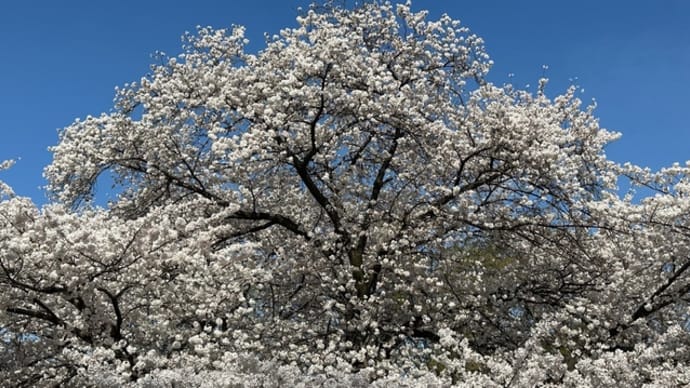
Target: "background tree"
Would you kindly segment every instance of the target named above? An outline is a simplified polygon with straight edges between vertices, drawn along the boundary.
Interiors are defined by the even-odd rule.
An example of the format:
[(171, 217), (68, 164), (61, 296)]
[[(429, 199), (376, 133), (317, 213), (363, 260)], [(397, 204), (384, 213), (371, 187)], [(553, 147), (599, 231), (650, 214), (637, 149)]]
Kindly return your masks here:
[[(617, 136), (599, 128), (591, 106), (583, 109), (573, 87), (553, 100), (544, 94), (545, 79), (534, 93), (485, 81), (490, 65), (482, 40), (445, 15), (435, 22), (403, 5), (382, 4), (308, 11), (257, 54), (245, 53), (242, 27), (229, 31), (206, 28), (186, 37), (184, 53), (152, 68), (152, 73), (119, 91), (113, 112), (79, 121), (64, 129), (45, 173), (57, 203), (38, 210), (28, 200), (12, 197), (1, 204), (1, 326), (10, 333), (33, 336), (36, 345), (27, 359), (2, 371), (18, 385), (45, 381), (73, 384), (160, 384), (164, 381), (194, 383), (189, 371), (231, 384), (255, 373), (277, 384), (284, 379), (309, 385), (335, 378), (377, 383), (513, 385), (599, 383), (616, 377), (599, 365), (613, 362), (625, 373), (638, 367), (640, 358), (650, 362), (650, 372), (634, 372), (629, 381), (688, 381), (682, 351), (688, 340), (678, 326), (686, 288), (684, 261), (657, 258), (660, 242), (674, 241), (674, 259), (688, 245), (675, 237), (683, 213), (666, 213), (658, 220), (654, 212), (684, 198), (681, 190), (639, 206), (616, 196), (616, 178), (624, 169), (605, 159), (604, 146)], [(103, 176), (112, 177), (118, 197), (104, 209), (93, 207), (94, 187)], [(659, 261), (679, 266), (661, 271)], [(250, 354), (256, 365), (240, 362)], [(653, 279), (666, 275), (666, 287)], [(652, 322), (667, 318), (657, 331)]]

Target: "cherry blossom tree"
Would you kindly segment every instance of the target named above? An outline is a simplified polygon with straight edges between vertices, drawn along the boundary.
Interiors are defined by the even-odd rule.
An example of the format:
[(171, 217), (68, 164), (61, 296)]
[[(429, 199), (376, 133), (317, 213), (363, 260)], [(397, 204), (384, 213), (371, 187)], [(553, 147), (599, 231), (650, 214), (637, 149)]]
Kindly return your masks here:
[[(41, 209), (4, 186), (0, 212), (0, 310), (2, 377), (13, 385), (184, 386), (366, 386), (602, 386), (618, 384), (660, 386), (688, 385), (688, 273), (688, 169), (677, 166), (656, 173), (607, 160), (603, 148), (618, 136), (599, 127), (592, 105), (584, 108), (573, 87), (553, 99), (545, 94), (546, 79), (533, 91), (495, 85), (485, 79), (491, 65), (480, 38), (448, 16), (429, 21), (426, 12), (412, 12), (410, 4), (370, 3), (351, 9), (331, 6), (311, 9), (254, 55), (245, 51), (244, 29), (220, 30), (204, 28), (184, 37), (184, 52), (153, 67), (149, 75), (118, 90), (113, 112), (80, 120), (62, 130), (52, 163), (44, 171), (55, 201)], [(617, 179), (623, 175), (660, 193), (639, 202), (618, 195)], [(95, 186), (111, 180), (117, 197), (104, 207), (97, 206)]]

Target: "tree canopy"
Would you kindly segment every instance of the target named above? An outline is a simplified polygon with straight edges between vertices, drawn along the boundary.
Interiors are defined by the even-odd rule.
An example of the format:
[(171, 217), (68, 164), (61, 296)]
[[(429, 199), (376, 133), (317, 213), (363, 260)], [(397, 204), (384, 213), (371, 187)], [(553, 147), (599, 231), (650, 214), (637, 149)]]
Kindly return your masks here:
[[(481, 39), (447, 15), (430, 21), (426, 12), (412, 12), (410, 4), (368, 3), (354, 8), (314, 7), (297, 18), (297, 27), (284, 29), (256, 54), (246, 52), (243, 27), (228, 30), (204, 28), (185, 36), (183, 53), (152, 67), (150, 74), (118, 90), (112, 112), (79, 120), (61, 130), (53, 161), (44, 171), (54, 200), (41, 209), (3, 184), (0, 216), (0, 377), (15, 386), (56, 385), (77, 386), (306, 386), (322, 385), (366, 386), (678, 386), (690, 383), (688, 317), (690, 253), (688, 167), (677, 165), (656, 172), (606, 159), (605, 146), (619, 135), (600, 128), (592, 106), (583, 106), (574, 86), (555, 98), (546, 95), (546, 79), (533, 92), (486, 81), (491, 64)], [(639, 201), (619, 194), (618, 181), (623, 178), (657, 193)], [(95, 187), (110, 180), (117, 199), (97, 207)]]

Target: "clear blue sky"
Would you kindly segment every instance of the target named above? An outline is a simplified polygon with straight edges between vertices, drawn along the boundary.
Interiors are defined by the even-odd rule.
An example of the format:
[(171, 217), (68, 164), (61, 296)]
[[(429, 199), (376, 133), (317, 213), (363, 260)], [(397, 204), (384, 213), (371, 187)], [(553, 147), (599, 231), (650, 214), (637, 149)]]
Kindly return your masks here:
[[(485, 39), (488, 51), (496, 63), (490, 78), (498, 83), (506, 82), (508, 73), (514, 73), (513, 82), (517, 85), (534, 84), (542, 74), (542, 65), (549, 65), (546, 76), (551, 79), (549, 94), (561, 92), (574, 77), (584, 90), (584, 99), (596, 98), (601, 125), (623, 133), (623, 138), (608, 148), (607, 154), (616, 161), (629, 161), (654, 168), (690, 158), (690, 0), (629, 1), (583, 0), (572, 2), (539, 0), (531, 1), (446, 1), (418, 0), (413, 2), (414, 9), (429, 9), (434, 17), (444, 12), (461, 21)], [(21, 158), (11, 171), (0, 174), (0, 178), (11, 184), (18, 194), (32, 197), (38, 203), (44, 203), (42, 168), (52, 160), (47, 148), (57, 142), (57, 129), (70, 124), (75, 118), (110, 110), (115, 86), (138, 79), (148, 71), (152, 53), (158, 50), (174, 55), (180, 51), (180, 37), (183, 32), (194, 30), (196, 25), (223, 27), (238, 24), (246, 26), (251, 50), (263, 47), (263, 32), (274, 33), (285, 26), (294, 26), (298, 7), (308, 5), (309, 1), (264, 0), (242, 1), (201, 0), (190, 1), (160, 0), (79, 1), (15, 0), (0, 3), (0, 159)]]

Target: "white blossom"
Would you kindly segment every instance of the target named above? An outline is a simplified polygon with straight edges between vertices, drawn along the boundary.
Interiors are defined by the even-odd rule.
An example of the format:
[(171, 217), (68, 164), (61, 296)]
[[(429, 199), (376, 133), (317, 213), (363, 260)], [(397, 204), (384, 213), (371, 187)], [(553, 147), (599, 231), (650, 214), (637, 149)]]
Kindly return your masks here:
[[(61, 131), (53, 162), (44, 170), (54, 201), (41, 209), (0, 183), (0, 376), (8, 386), (275, 386), (472, 387), (525, 386), (683, 386), (689, 384), (690, 165), (675, 164), (657, 172), (629, 164), (619, 165), (607, 159), (604, 150), (619, 135), (600, 128), (592, 106), (583, 107), (574, 86), (551, 99), (544, 78), (535, 93), (486, 81), (491, 64), (482, 39), (445, 14), (436, 21), (404, 4), (371, 2), (354, 8), (312, 7), (255, 54), (245, 53), (244, 27), (221, 30), (205, 27), (184, 36), (184, 53), (161, 61), (147, 77), (118, 89), (112, 113), (79, 119)], [(105, 209), (93, 205), (95, 184), (102, 175), (112, 175), (118, 197)], [(655, 193), (636, 202), (634, 192), (619, 194), (616, 182), (622, 177)]]

